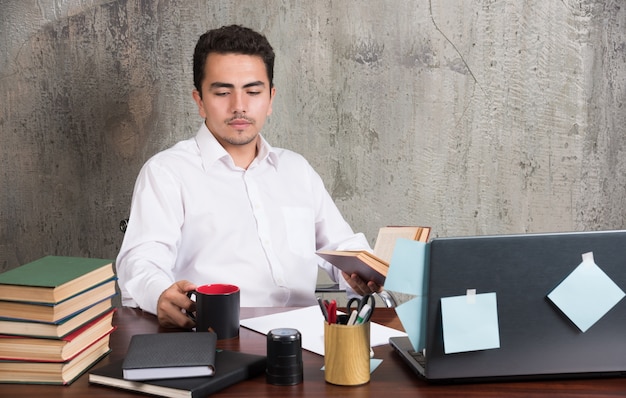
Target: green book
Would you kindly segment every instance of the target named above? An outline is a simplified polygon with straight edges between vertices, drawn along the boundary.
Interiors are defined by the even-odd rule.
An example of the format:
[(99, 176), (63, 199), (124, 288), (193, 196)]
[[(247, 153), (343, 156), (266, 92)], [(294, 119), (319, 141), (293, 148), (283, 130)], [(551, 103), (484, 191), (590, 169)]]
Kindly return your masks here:
[(11, 301), (48, 303), (53, 304), (63, 301), (115, 276), (112, 260), (102, 259), (57, 256), (47, 256), (0, 274), (0, 300)]

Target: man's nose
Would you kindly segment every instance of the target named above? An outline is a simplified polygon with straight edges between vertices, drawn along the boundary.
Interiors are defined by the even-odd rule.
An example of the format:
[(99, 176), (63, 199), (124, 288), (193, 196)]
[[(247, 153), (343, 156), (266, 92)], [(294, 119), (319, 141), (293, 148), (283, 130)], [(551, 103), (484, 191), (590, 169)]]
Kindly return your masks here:
[(235, 92), (231, 94), (231, 103), (232, 113), (245, 113), (246, 109), (245, 108), (245, 104), (244, 95), (241, 93), (237, 93)]

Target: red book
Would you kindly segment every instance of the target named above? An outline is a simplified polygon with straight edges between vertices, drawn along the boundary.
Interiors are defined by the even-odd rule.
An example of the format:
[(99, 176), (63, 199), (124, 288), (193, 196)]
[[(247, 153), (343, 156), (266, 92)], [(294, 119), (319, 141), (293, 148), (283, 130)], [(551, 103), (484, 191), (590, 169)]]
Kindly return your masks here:
[(0, 335), (0, 360), (11, 360), (41, 362), (65, 362), (75, 357), (95, 342), (113, 331), (112, 319), (115, 308), (87, 323), (66, 336), (57, 339), (51, 338), (36, 338), (23, 336), (5, 335)]
[(54, 384), (61, 384), (65, 385), (70, 384), (111, 351), (109, 347), (110, 338), (110, 334), (107, 334), (94, 342), (73, 358), (64, 362), (41, 362), (0, 360), (0, 383)]

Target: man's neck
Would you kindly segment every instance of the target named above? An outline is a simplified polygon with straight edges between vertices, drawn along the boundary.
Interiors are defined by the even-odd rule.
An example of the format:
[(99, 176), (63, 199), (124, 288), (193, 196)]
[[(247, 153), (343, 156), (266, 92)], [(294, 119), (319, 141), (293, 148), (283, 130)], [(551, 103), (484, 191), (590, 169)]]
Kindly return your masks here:
[(217, 141), (226, 151), (231, 157), (235, 165), (244, 169), (247, 169), (254, 160), (258, 153), (258, 144), (262, 138), (258, 133), (250, 142), (238, 144), (229, 142), (221, 138), (216, 134), (212, 133), (209, 128), (209, 131)]
[(249, 147), (242, 151), (243, 148), (227, 149), (232, 158), (235, 165), (244, 169), (247, 169), (254, 160), (258, 152), (256, 145), (255, 145), (250, 152)]
[(229, 154), (233, 160), (234, 164), (238, 167), (245, 169), (247, 169), (257, 156), (258, 152), (257, 143), (259, 139), (257, 135), (256, 139), (249, 143), (244, 145), (236, 145), (225, 143), (221, 143), (224, 148)]

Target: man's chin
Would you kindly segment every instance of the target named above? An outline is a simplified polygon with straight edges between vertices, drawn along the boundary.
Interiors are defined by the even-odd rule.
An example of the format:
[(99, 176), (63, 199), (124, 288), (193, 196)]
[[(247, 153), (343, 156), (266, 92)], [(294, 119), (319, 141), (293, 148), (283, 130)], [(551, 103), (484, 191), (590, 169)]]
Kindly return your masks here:
[(252, 143), (257, 141), (256, 140), (259, 134), (255, 134), (254, 136), (250, 137), (250, 136), (228, 137), (227, 136), (225, 140), (228, 144), (236, 146), (244, 146)]

